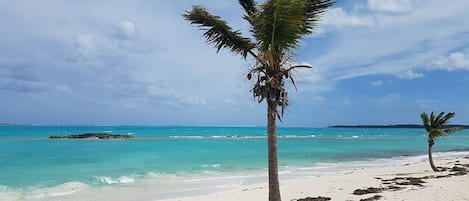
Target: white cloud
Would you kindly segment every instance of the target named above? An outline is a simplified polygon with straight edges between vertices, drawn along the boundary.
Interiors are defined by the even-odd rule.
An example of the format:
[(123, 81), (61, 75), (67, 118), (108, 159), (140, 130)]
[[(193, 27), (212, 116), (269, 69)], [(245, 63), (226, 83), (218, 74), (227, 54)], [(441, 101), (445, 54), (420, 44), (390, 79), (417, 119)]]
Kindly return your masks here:
[(7, 78), (0, 78), (0, 90), (7, 90), (15, 92), (28, 93), (33, 93), (46, 91), (48, 89), (48, 85), (46, 83), (38, 81), (30, 80), (26, 80)]
[(387, 12), (396, 13), (403, 13), (411, 11), (413, 7), (413, 3), (412, 0), (368, 0), (367, 5), (370, 10), (377, 11)]
[[(413, 10), (405, 15), (379, 15), (357, 5), (353, 8), (345, 11), (354, 13), (361, 12), (363, 17), (372, 17), (375, 22), (375, 26), (365, 29), (351, 31), (338, 29), (333, 40), (322, 42), (320, 38), (313, 38), (316, 46), (311, 48), (313, 52), (317, 45), (325, 49), (319, 53), (311, 56), (308, 62), (322, 67), (322, 76), (330, 80), (340, 81), (346, 79), (372, 75), (392, 75), (404, 78), (416, 78), (424, 76), (421, 72), (417, 73), (414, 69), (426, 69), (429, 63), (443, 53), (448, 52), (464, 45), (469, 45), (467, 34), (469, 30), (469, 26), (460, 19), (469, 18), (469, 14), (464, 8), (469, 7), (469, 1), (459, 0), (450, 4), (437, 0), (420, 1), (422, 6), (413, 7)], [(460, 60), (445, 63), (453, 63), (457, 66), (464, 66), (460, 55), (456, 55)], [(428, 32), (436, 27), (438, 27), (438, 32)]]
[(58, 91), (64, 94), (74, 94), (73, 90), (67, 85), (63, 84), (60, 84), (55, 87), (57, 91)]
[(232, 107), (236, 105), (237, 105), (236, 101), (232, 99), (228, 98), (223, 98), (222, 101), (223, 103), (231, 107)]
[(89, 57), (96, 53), (98, 51), (99, 47), (99, 45), (93, 36), (89, 34), (80, 34), (76, 36), (74, 40), (75, 45), (79, 53), (85, 57)]
[(399, 94), (395, 93), (391, 93), (383, 97), (382, 97), (377, 101), (380, 103), (394, 103), (400, 101), (401, 96)]
[(181, 107), (192, 106), (202, 106), (207, 105), (207, 103), (204, 98), (203, 98), (199, 96), (193, 96), (185, 94), (183, 94), (175, 89), (170, 87), (166, 84), (163, 84), (153, 83), (148, 85), (141, 96), (145, 96), (145, 94), (148, 94), (150, 98), (152, 98), (156, 100), (159, 100), (170, 105)]
[(322, 96), (315, 96), (313, 97), (312, 98), (312, 102), (316, 104), (321, 104), (325, 102), (326, 100), (326, 98)]
[(424, 77), (424, 74), (420, 73), (413, 72), (413, 70), (408, 70), (398, 75), (399, 80), (400, 79), (404, 79), (409, 80), (416, 79)]
[(432, 61), (432, 68), (441, 69), (449, 71), (458, 70), (469, 70), (469, 49), (467, 49), (463, 52), (454, 52), (450, 53), (448, 56), (440, 56), (436, 59)]
[(353, 103), (349, 100), (347, 99), (343, 101), (343, 105), (349, 105)]
[(369, 16), (362, 17), (362, 16), (355, 15), (348, 13), (341, 7), (333, 8), (326, 11), (325, 15), (323, 19), (319, 24), (319, 32), (322, 33), (326, 32), (329, 30), (334, 30), (341, 29), (352, 28), (371, 27), (375, 25), (374, 20)]
[(0, 90), (6, 90), (15, 92), (26, 93), (33, 93), (46, 91), (48, 88), (48, 84), (38, 79), (34, 71), (34, 67), (29, 62), (22, 59), (5, 57), (0, 57)]
[(370, 85), (373, 86), (382, 86), (384, 83), (385, 82), (381, 80), (378, 80), (370, 82)]
[[(166, 4), (135, 1), (81, 1), (66, 2), (58, 1), (48, 4), (31, 1), (0, 1), (1, 18), (11, 20), (0, 20), (0, 27), (10, 27), (0, 32), (1, 44), (0, 55), (24, 58), (33, 66), (25, 73), (19, 70), (8, 70), (8, 83), (3, 80), (3, 86), (13, 90), (41, 90), (45, 87), (53, 89), (54, 93), (67, 94), (71, 90), (74, 100), (65, 96), (50, 100), (51, 106), (61, 101), (73, 105), (85, 97), (89, 99), (86, 105), (124, 117), (126, 113), (114, 108), (107, 111), (101, 106), (117, 104), (130, 108), (136, 107), (149, 114), (142, 119), (169, 122), (157, 114), (169, 111), (187, 118), (188, 106), (213, 105), (221, 109), (231, 108), (230, 101), (223, 102), (220, 97), (229, 97), (233, 103), (241, 104), (250, 101), (254, 107), (263, 109), (250, 97), (249, 86), (243, 73), (250, 65), (227, 51), (216, 54), (212, 46), (206, 44), (200, 30), (181, 18), (180, 13), (190, 9), (191, 5), (202, 4), (215, 14), (221, 16), (237, 29), (247, 25), (242, 19), (237, 1), (217, 1), (213, 3), (198, 0), (190, 1), (170, 1)], [(419, 69), (441, 55), (449, 58), (448, 52), (468, 44), (469, 27), (464, 19), (468, 19), (469, 0), (455, 0), (450, 3), (439, 0), (417, 0), (410, 13), (403, 5), (383, 7), (385, 0), (371, 10), (364, 0), (346, 2), (343, 8), (334, 7), (328, 12), (318, 28), (333, 34), (317, 38), (305, 38), (303, 47), (298, 51), (298, 58), (319, 67), (317, 71), (307, 69), (296, 71), (299, 93), (290, 93), (292, 100), (303, 97), (312, 91), (316, 93), (333, 90), (343, 79), (371, 75), (398, 75), (411, 69)], [(217, 114), (214, 119), (221, 122), (231, 117)], [(237, 107), (236, 112), (241, 114), (254, 111)], [(387, 15), (380, 12), (400, 13), (407, 10), (405, 15)], [(448, 59), (448, 63), (461, 66), (453, 59)], [(241, 120), (255, 120), (254, 114)], [(5, 69), (0, 66), (0, 74), (6, 75)], [(3, 115), (7, 117), (16, 114), (10, 112)], [(173, 123), (183, 119), (175, 117)], [(69, 109), (79, 112), (76, 106)], [(124, 84), (120, 83), (124, 78), (128, 80)], [(174, 102), (178, 108), (168, 105)], [(31, 100), (21, 99), (31, 104)], [(132, 116), (141, 116), (136, 113)]]
[(111, 35), (121, 40), (129, 40), (133, 38), (137, 35), (137, 29), (135, 23), (131, 21), (121, 21), (123, 22), (115, 23), (113, 26), (111, 33)]

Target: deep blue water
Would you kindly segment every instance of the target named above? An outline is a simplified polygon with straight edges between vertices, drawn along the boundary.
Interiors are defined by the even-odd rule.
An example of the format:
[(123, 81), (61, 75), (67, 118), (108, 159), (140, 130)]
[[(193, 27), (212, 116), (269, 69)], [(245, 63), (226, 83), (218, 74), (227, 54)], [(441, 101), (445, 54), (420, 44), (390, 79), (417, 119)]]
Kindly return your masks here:
[[(181, 127), (139, 126), (1, 126), (0, 131), (0, 186), (17, 189), (48, 187), (74, 181), (97, 186), (111, 182), (102, 178), (117, 178), (128, 175), (134, 175), (133, 179), (138, 180), (139, 176), (150, 172), (165, 174), (182, 174), (187, 173), (196, 174), (209, 171), (220, 172), (238, 171), (262, 169), (266, 167), (266, 129), (258, 127)], [(341, 162), (425, 154), (427, 149), (426, 132), (422, 129), (379, 129), (313, 128), (279, 128), (279, 163), (281, 167), (310, 167), (323, 162)], [(469, 131), (463, 131), (437, 140), (434, 152), (444, 151), (465, 150), (469, 149)], [(104, 132), (116, 134), (131, 134), (136, 138), (129, 140), (105, 140), (87, 139), (81, 140), (59, 139), (48, 139), (50, 135), (80, 134), (87, 132)]]

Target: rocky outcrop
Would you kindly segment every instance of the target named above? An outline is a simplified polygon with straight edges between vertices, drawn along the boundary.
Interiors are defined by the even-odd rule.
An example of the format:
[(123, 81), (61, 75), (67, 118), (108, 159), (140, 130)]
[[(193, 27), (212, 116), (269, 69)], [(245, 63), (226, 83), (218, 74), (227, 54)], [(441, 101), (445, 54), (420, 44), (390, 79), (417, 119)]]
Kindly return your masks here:
[(134, 137), (130, 135), (111, 134), (105, 133), (83, 133), (85, 134), (71, 135), (64, 136), (54, 135), (50, 136), (51, 139), (85, 139), (89, 138), (98, 139), (130, 139)]

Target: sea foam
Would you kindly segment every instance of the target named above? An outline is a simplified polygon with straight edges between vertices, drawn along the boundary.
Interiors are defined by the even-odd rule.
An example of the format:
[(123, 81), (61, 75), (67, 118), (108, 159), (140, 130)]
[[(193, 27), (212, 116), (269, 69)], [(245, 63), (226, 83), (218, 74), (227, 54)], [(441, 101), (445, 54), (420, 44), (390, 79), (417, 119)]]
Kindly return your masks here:
[(109, 177), (105, 176), (95, 176), (96, 180), (102, 183), (107, 184), (128, 184), (136, 182), (134, 177), (127, 176), (123, 176), (116, 178)]

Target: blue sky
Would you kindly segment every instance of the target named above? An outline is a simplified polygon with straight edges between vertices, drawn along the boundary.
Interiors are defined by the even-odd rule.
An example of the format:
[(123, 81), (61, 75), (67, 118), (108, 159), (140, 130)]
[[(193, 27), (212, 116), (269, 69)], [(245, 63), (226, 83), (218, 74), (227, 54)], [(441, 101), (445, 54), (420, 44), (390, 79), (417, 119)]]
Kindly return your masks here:
[[(216, 52), (202, 37), (202, 32), (182, 19), (181, 14), (193, 5), (200, 4), (229, 21), (232, 27), (247, 32), (247, 24), (241, 19), (241, 10), (236, 1), (210, 1), (206, 0), (156, 1), (66, 1), (52, 0), (48, 2), (19, 0), (17, 1), (0, 1), (0, 121), (23, 124), (161, 125), (264, 125), (266, 106), (255, 101), (249, 91), (251, 83), (244, 78), (252, 59), (245, 61), (226, 51)], [(287, 110), (282, 126), (324, 126), (338, 124), (375, 124), (420, 123), (419, 113), (433, 111), (453, 111), (457, 113), (452, 123), (469, 124), (469, 39), (468, 13), (469, 0), (444, 1), (440, 0), (356, 0), (340, 1), (326, 13), (315, 34), (303, 38), (303, 44), (297, 51), (296, 62), (315, 66), (314, 70), (296, 71), (299, 90), (289, 92), (291, 105)]]

